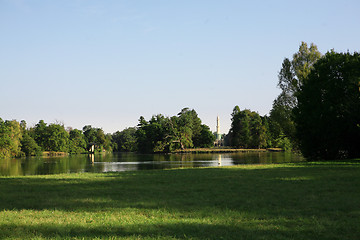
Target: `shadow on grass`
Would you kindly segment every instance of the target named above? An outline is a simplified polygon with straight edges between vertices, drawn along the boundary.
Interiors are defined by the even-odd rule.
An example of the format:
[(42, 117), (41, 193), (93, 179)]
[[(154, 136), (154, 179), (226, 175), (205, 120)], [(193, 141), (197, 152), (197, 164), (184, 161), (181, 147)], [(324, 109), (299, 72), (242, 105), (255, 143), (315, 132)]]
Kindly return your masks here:
[(278, 213), (284, 211), (296, 213), (298, 208), (312, 207), (322, 209), (329, 207), (337, 209), (360, 202), (360, 196), (357, 188), (360, 184), (360, 167), (348, 168), (335, 165), (314, 165), (317, 167), (282, 167), (253, 169), (241, 168), (187, 169), (163, 171), (146, 171), (134, 173), (114, 173), (98, 175), (92, 177), (90, 173), (85, 177), (73, 178), (69, 175), (64, 176), (42, 177), (0, 178), (0, 210), (14, 210), (31, 209), (35, 210), (54, 209), (74, 211), (78, 210), (87, 211), (97, 211), (101, 209), (139, 208), (150, 209), (166, 208), (181, 211), (187, 211), (210, 208), (239, 210), (250, 209), (254, 211)]
[[(27, 210), (60, 210), (66, 212), (119, 212), (125, 209), (137, 209), (151, 214), (160, 209), (168, 214), (175, 214), (178, 223), (122, 225), (125, 227), (101, 227), (89, 225), (89, 227), (39, 224), (33, 226), (20, 224), (0, 224), (0, 236), (11, 236), (16, 238), (17, 231), (24, 231), (35, 236), (51, 237), (102, 238), (119, 236), (160, 237), (215, 239), (232, 239), (237, 236), (253, 239), (252, 235), (256, 234), (257, 238), (268, 238), (273, 235), (273, 239), (290, 238), (301, 232), (302, 238), (316, 239), (316, 230), (350, 239), (360, 233), (358, 223), (360, 219), (360, 192), (358, 187), (360, 183), (360, 166), (356, 164), (350, 166), (334, 164), (319, 164), (313, 165), (301, 164), (261, 167), (190, 169), (99, 174), (44, 176), (34, 177), (0, 178), (0, 210), (16, 211)], [(229, 221), (228, 225), (215, 223), (211, 224), (203, 224), (181, 221), (181, 213), (188, 219), (217, 219), (221, 222)], [(265, 220), (266, 228), (248, 226), (245, 224), (252, 224), (253, 220)], [(267, 221), (281, 221), (277, 226), (284, 229), (278, 229)], [(239, 214), (244, 214), (245, 223), (240, 223)], [(313, 231), (307, 226), (319, 224)], [(298, 221), (303, 225), (299, 228), (294, 227)]]

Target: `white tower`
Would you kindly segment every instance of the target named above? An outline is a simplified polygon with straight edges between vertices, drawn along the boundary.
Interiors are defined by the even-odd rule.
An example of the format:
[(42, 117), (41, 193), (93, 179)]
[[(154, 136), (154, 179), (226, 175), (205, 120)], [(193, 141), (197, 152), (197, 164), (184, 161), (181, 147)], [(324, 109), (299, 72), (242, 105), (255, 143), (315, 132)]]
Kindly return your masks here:
[(216, 135), (216, 140), (221, 140), (220, 125), (220, 123), (219, 116), (217, 116), (217, 125), (216, 130), (217, 128)]

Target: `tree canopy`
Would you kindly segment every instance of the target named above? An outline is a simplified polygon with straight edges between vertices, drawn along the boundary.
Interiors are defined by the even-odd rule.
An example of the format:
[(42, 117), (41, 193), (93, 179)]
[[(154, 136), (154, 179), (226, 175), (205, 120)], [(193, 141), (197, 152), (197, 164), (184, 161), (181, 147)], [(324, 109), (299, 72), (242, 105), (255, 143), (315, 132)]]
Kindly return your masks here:
[(299, 48), (298, 52), (294, 53), (292, 60), (285, 58), (278, 76), (278, 87), (282, 90), (278, 97), (274, 100), (272, 109), (270, 112), (271, 121), (279, 128), (278, 135), (274, 138), (278, 138), (282, 135), (289, 139), (294, 143), (296, 142), (295, 133), (295, 127), (293, 119), (293, 110), (297, 105), (297, 95), (306, 81), (307, 77), (317, 60), (321, 58), (321, 54), (318, 50), (315, 44), (311, 43), (309, 48), (308, 43), (302, 42)]
[(295, 109), (295, 119), (297, 130), (297, 136), (300, 142), (300, 147), (305, 157), (312, 159), (326, 159), (349, 158), (360, 157), (360, 54), (356, 53), (352, 54), (348, 53), (336, 53), (332, 51), (316, 62), (313, 69), (302, 86), (297, 97), (298, 101), (298, 105)]
[(266, 131), (265, 124), (259, 114), (251, 111), (247, 109), (240, 111), (240, 108), (236, 105), (233, 110), (231, 127), (229, 132), (230, 142), (231, 146), (245, 148), (259, 148), (267, 146), (266, 135)]
[(160, 114), (153, 116), (148, 122), (142, 117), (140, 117), (138, 127), (136, 134), (138, 146), (138, 150), (141, 152), (168, 152), (180, 149), (198, 147), (208, 147), (213, 145), (215, 138), (211, 132), (209, 127), (201, 123), (201, 121), (194, 109), (185, 108), (180, 111), (177, 116), (167, 117)]

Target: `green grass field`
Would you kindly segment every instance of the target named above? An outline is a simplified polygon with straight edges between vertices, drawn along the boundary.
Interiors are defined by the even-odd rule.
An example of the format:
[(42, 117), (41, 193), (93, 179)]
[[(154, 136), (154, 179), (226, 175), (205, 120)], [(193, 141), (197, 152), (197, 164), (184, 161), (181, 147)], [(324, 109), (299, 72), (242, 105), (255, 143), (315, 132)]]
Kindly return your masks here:
[(19, 177), (0, 177), (0, 239), (318, 239), (360, 239), (360, 160), (351, 162), (256, 165), (233, 167), (142, 171), (102, 174), (73, 174)]

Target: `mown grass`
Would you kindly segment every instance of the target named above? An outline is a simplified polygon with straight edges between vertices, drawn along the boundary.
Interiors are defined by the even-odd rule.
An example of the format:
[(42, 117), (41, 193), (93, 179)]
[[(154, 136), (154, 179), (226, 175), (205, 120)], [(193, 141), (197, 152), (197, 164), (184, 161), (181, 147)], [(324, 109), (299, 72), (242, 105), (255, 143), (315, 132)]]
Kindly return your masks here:
[(19, 177), (0, 177), (0, 239), (359, 239), (360, 232), (360, 160), (342, 163), (313, 163), (244, 166), (216, 168), (161, 170), (99, 174), (72, 174)]

